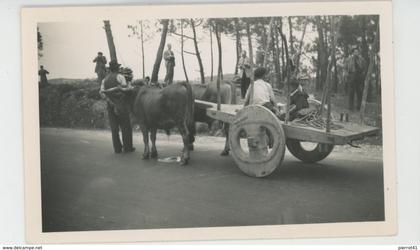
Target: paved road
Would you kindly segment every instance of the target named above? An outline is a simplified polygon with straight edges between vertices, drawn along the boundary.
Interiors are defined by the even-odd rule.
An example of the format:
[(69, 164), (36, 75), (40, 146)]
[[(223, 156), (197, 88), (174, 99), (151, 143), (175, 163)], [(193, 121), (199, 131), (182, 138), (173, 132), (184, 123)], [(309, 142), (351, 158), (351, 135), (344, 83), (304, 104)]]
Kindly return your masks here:
[[(137, 152), (130, 154), (113, 155), (110, 140), (110, 132), (44, 128), (41, 133), (43, 231), (67, 231), (123, 229), (261, 225), (279, 224), (375, 221), (384, 219), (383, 178), (381, 149), (358, 149), (338, 148), (325, 160), (318, 164), (304, 164), (294, 158), (287, 152), (283, 165), (267, 178), (260, 179), (248, 177), (237, 168), (231, 157), (220, 157), (219, 153), (223, 147), (223, 138), (209, 137), (198, 137), (195, 149), (189, 166), (180, 166), (175, 163), (162, 163), (155, 160), (141, 160), (141, 136), (137, 132), (135, 138)], [(168, 140), (166, 135), (158, 135), (158, 148), (160, 157), (164, 157), (177, 155), (181, 148), (180, 137), (174, 135)]]

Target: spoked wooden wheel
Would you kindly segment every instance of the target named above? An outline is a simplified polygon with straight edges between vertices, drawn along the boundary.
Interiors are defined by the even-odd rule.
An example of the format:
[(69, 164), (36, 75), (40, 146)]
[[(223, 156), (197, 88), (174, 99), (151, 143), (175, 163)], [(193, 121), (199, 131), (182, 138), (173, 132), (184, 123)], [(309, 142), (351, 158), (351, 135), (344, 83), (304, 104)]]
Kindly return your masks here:
[(322, 160), (326, 158), (332, 151), (334, 147), (334, 144), (315, 143), (315, 147), (313, 147), (310, 149), (305, 148), (303, 145), (304, 142), (294, 139), (287, 139), (286, 142), (287, 147), (290, 153), (301, 161), (309, 163), (314, 163)]
[(283, 160), (285, 151), (285, 135), (281, 123), (273, 113), (264, 107), (260, 106), (246, 106), (236, 114), (235, 120), (231, 123), (229, 133), (229, 143), (233, 159), (240, 169), (246, 174), (253, 177), (263, 177), (270, 174), (280, 165)]

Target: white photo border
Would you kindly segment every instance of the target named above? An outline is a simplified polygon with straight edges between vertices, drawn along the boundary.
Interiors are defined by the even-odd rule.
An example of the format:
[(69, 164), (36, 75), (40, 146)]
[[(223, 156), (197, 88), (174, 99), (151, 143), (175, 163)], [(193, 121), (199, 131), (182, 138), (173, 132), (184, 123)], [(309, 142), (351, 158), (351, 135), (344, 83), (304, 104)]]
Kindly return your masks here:
[[(307, 2), (285, 3), (203, 4), (115, 6), (53, 7), (31, 8), (23, 8), (21, 12), (22, 78), (24, 163), (25, 171), (25, 207), (26, 239), (28, 243), (71, 243), (161, 241), (220, 240), (243, 239), (317, 238), (322, 237), (337, 237), (395, 235), (397, 232), (395, 148), (394, 89), (392, 24), (392, 1), (347, 1), (345, 2)], [(124, 19), (124, 16), (140, 16), (145, 19), (168, 18), (221, 17), (302, 16), (327, 15), (380, 15), (380, 48), (382, 99), (383, 165), (385, 220), (380, 222), (321, 223), (315, 224), (277, 225), (259, 226), (156, 229), (132, 230), (116, 230), (69, 232), (42, 232), (40, 145), (40, 136), (37, 68), (38, 64), (36, 40), (36, 27), (39, 22), (93, 21), (111, 19)]]

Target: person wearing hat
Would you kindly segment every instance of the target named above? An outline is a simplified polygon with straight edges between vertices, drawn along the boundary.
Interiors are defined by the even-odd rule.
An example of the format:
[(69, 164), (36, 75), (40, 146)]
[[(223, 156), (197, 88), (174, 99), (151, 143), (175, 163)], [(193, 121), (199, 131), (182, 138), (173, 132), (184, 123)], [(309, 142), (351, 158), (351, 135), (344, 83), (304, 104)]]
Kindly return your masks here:
[(171, 44), (167, 44), (167, 49), (164, 53), (164, 57), (166, 69), (166, 75), (164, 81), (166, 85), (172, 84), (174, 75), (175, 59), (173, 51), (171, 49)]
[[(122, 100), (125, 96), (123, 92), (132, 89), (131, 85), (127, 83), (125, 76), (119, 73), (120, 64), (116, 60), (111, 60), (109, 64), (109, 72), (105, 78), (102, 81), (100, 89), (100, 95), (107, 100), (107, 107), (109, 122), (111, 129), (114, 152), (117, 153), (125, 152), (126, 153), (132, 152), (136, 149), (133, 146), (133, 136), (129, 112), (128, 108), (118, 107), (115, 104), (114, 100)], [(122, 144), (120, 138), (119, 133), (120, 129), (122, 134)]]
[(95, 73), (97, 74), (98, 79), (98, 83), (100, 83), (100, 85), (102, 81), (106, 75), (106, 66), (107, 60), (105, 56), (104, 57), (102, 52), (98, 52), (97, 56), (94, 58), (93, 62), (96, 63), (95, 69)]
[(363, 91), (363, 87), (365, 71), (365, 62), (362, 56), (360, 55), (358, 47), (353, 47), (350, 56), (346, 60), (345, 66), (346, 81), (348, 86), (349, 100), (349, 109), (352, 110), (354, 109), (354, 101), (355, 97), (357, 98), (356, 107), (359, 111), (361, 104)]
[(250, 105), (260, 105), (265, 107), (272, 111), (272, 112), (278, 116), (280, 115), (280, 113), (276, 106), (275, 101), (275, 97), (274, 92), (271, 85), (267, 82), (263, 80), (263, 79), (267, 72), (266, 68), (262, 67), (258, 67), (254, 72), (254, 80), (253, 95), (251, 99), (251, 85), (249, 86), (245, 95), (245, 106)]
[(249, 57), (247, 57), (247, 52), (244, 50), (243, 49), (241, 57), (238, 62), (239, 74), (241, 78), (241, 97), (245, 99), (245, 95), (250, 83), (250, 79), (252, 72), (251, 65)]

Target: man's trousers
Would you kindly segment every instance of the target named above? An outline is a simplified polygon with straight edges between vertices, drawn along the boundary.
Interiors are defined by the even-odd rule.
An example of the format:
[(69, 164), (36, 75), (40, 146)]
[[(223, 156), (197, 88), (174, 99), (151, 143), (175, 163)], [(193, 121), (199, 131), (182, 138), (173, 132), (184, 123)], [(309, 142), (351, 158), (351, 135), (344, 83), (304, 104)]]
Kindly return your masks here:
[(241, 79), (241, 95), (242, 99), (245, 98), (246, 93), (248, 88), (250, 84), (250, 78), (246, 76), (247, 75), (243, 72)]
[(361, 103), (362, 99), (363, 89), (363, 78), (360, 76), (354, 75), (350, 75), (348, 84), (349, 90), (349, 109), (352, 110), (354, 109), (354, 100), (356, 96), (356, 106), (357, 110), (360, 110)]
[[(133, 151), (133, 143), (132, 141), (133, 135), (130, 118), (128, 111), (124, 112), (118, 112), (112, 104), (108, 103), (107, 108), (110, 126), (111, 128), (113, 148), (115, 153), (119, 153), (123, 151), (125, 152), (129, 152)], [(122, 144), (121, 142), (119, 133), (121, 129), (122, 136)]]
[(164, 80), (165, 84), (170, 85), (168, 84), (172, 84), (174, 75), (174, 65), (172, 63), (168, 63), (166, 66), (166, 75)]

